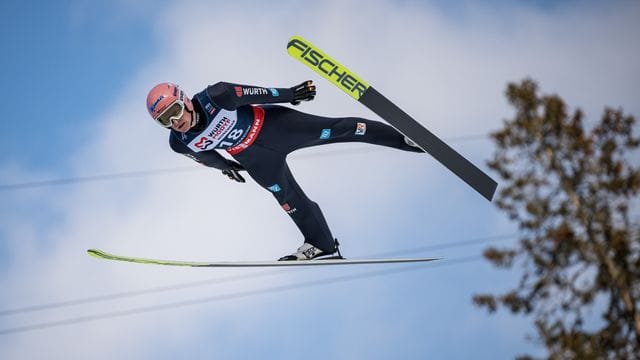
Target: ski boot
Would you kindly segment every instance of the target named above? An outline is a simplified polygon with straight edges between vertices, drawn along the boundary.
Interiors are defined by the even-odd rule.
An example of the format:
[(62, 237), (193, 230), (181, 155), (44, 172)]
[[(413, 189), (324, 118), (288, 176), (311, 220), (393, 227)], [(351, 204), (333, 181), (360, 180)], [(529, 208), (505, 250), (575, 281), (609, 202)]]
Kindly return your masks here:
[(333, 259), (343, 259), (342, 255), (340, 254), (338, 242), (336, 238), (334, 251), (330, 253), (326, 253), (314, 246), (310, 244), (305, 242), (302, 246), (299, 247), (295, 253), (281, 257), (278, 261), (320, 260)]

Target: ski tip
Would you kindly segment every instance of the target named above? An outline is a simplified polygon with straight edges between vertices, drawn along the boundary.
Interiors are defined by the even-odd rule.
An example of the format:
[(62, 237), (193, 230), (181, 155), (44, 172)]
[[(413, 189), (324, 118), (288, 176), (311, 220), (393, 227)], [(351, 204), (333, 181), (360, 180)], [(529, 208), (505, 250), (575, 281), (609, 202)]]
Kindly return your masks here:
[(299, 35), (292, 35), (289, 39), (287, 43), (287, 48), (288, 50), (292, 42), (300, 41), (301, 42), (308, 43), (308, 40)]
[[(287, 51), (290, 56), (298, 60), (352, 97), (357, 100), (367, 91), (370, 86), (361, 78), (307, 40), (297, 35), (293, 35), (289, 40), (287, 44)], [(339, 78), (331, 75), (341, 74)]]
[(87, 252), (90, 256), (98, 258), (104, 258), (106, 254), (106, 253), (100, 250), (96, 249), (88, 249)]
[(290, 55), (292, 53), (290, 47), (291, 49), (292, 44), (296, 42), (296, 41), (300, 41), (305, 42), (303, 38), (297, 35), (294, 35), (290, 37), (287, 42), (287, 50)]

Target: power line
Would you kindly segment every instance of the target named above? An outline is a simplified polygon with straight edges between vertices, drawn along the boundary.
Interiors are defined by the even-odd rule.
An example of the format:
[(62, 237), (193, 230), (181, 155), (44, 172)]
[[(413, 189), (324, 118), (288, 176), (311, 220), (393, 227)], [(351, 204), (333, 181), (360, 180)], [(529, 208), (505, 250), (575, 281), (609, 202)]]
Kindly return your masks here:
[(419, 253), (427, 251), (439, 250), (459, 247), (463, 247), (486, 243), (490, 242), (508, 240), (517, 237), (520, 233), (510, 233), (508, 234), (496, 235), (466, 240), (450, 243), (443, 243), (395, 251), (388, 252), (376, 255), (382, 257), (403, 255), (410, 253)]
[[(0, 185), (0, 192), (5, 191), (19, 190), (31, 188), (65, 185), (90, 182), (105, 181), (121, 179), (146, 177), (205, 169), (205, 167), (199, 166), (189, 166), (185, 167), (179, 167), (125, 172), (97, 175), (93, 175), (67, 178), (25, 182)], [(350, 154), (365, 153), (383, 149), (368, 146), (347, 151), (342, 150), (330, 151), (326, 151), (316, 154), (308, 154), (300, 155), (300, 158), (311, 158), (333, 156), (340, 154), (343, 155), (347, 152)], [(446, 140), (450, 142), (462, 142), (486, 139), (488, 135), (484, 134), (470, 135), (453, 137)]]
[(63, 185), (88, 182), (115, 180), (116, 179), (132, 178), (153, 176), (157, 175), (181, 172), (199, 170), (205, 169), (202, 167), (189, 166), (187, 167), (179, 167), (125, 172), (98, 175), (94, 175), (70, 178), (48, 180), (27, 182), (11, 184), (0, 185), (0, 191), (17, 190), (29, 188)]
[(273, 286), (260, 289), (243, 291), (227, 294), (169, 303), (135, 308), (127, 310), (117, 311), (66, 319), (57, 321), (45, 322), (29, 325), (0, 329), (0, 335), (4, 335), (27, 332), (49, 328), (116, 318), (140, 314), (187, 307), (197, 305), (228, 300), (233, 300), (255, 296), (277, 293), (301, 289), (340, 283), (363, 279), (402, 273), (430, 268), (457, 265), (482, 260), (484, 257), (475, 255), (448, 260), (440, 263), (428, 264), (411, 265), (389, 270), (379, 270), (350, 275), (345, 275), (326, 278), (315, 282), (302, 282), (294, 284)]
[[(271, 270), (273, 271), (264, 271), (241, 275), (177, 284), (110, 294), (57, 302), (48, 303), (20, 308), (9, 309), (0, 311), (0, 317), (32, 312), (47, 310), (101, 302), (152, 294), (185, 289), (232, 282), (260, 278), (280, 274), (284, 271)], [(428, 251), (445, 249), (468, 246), (512, 239), (519, 234), (511, 233), (466, 240), (450, 243), (442, 243), (391, 252), (375, 254), (364, 256), (369, 258), (404, 255), (424, 252)]]
[(269, 272), (256, 272), (249, 274), (191, 282), (183, 283), (174, 285), (170, 285), (110, 294), (99, 296), (95, 296), (71, 300), (49, 303), (19, 308), (9, 309), (0, 311), (0, 317), (40, 311), (74, 306), (101, 302), (133, 297), (150, 294), (199, 287), (209, 285), (226, 283), (269, 276), (277, 274), (276, 270)]

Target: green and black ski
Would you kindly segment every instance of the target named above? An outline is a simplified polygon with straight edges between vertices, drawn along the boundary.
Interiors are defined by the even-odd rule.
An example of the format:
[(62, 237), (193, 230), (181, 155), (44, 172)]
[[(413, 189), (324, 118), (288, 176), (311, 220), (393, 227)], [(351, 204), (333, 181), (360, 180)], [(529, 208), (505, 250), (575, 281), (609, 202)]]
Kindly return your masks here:
[(428, 130), (357, 75), (319, 49), (308, 41), (299, 36), (292, 36), (287, 45), (287, 50), (290, 55), (309, 67), (374, 112), (405, 136), (412, 140), (423, 150), (428, 153), (464, 181), (488, 200), (491, 201), (497, 187), (497, 183), (485, 173)]

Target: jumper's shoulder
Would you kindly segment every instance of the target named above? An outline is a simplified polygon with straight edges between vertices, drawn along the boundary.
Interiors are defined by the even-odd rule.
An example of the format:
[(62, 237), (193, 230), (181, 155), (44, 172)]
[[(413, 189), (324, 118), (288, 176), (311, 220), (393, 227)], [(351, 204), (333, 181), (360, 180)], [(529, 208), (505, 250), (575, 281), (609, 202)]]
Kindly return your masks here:
[(212, 105), (221, 107), (227, 110), (234, 110), (242, 104), (238, 103), (235, 93), (234, 84), (225, 82), (218, 82), (213, 85), (209, 86), (203, 91), (214, 104)]
[(208, 95), (213, 98), (221, 96), (224, 96), (225, 93), (227, 93), (228, 89), (232, 89), (233, 85), (233, 84), (227, 82), (223, 82), (221, 81), (211, 85), (207, 86), (205, 90)]

